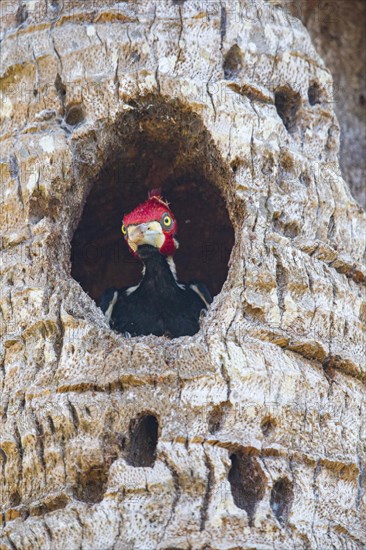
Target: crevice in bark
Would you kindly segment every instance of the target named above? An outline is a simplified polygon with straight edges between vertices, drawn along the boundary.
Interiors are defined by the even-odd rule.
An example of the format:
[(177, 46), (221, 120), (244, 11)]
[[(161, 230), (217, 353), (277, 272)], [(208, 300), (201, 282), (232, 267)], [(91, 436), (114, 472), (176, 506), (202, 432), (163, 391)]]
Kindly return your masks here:
[(61, 77), (59, 73), (57, 73), (55, 81), (55, 85), (56, 91), (60, 101), (62, 109), (61, 108), (62, 113), (61, 111), (62, 117), (65, 113), (65, 102), (66, 94), (67, 90), (65, 85), (63, 82)]
[(321, 471), (321, 466), (320, 461), (317, 461), (316, 465), (314, 469), (312, 484), (313, 495), (314, 499), (314, 511), (311, 526), (312, 533), (316, 544), (317, 549), (319, 547), (317, 538), (315, 534), (315, 519), (318, 512), (319, 493), (319, 489), (317, 485), (317, 479)]
[(127, 462), (134, 467), (153, 467), (156, 459), (156, 451), (158, 440), (159, 425), (156, 416), (149, 414), (140, 417), (132, 421), (130, 428), (130, 446), (127, 458)]
[[(359, 469), (359, 473), (357, 479), (358, 484), (358, 488), (356, 500), (356, 507), (358, 510), (361, 504), (363, 495), (365, 491), (366, 485), (366, 470), (362, 460), (360, 456), (358, 456), (357, 459)], [(360, 442), (362, 438), (362, 435), (360, 432)]]
[(18, 485), (20, 484), (23, 477), (23, 457), (24, 451), (21, 439), (20, 431), (16, 423), (14, 426), (14, 435), (16, 443), (18, 454), (18, 461), (17, 459), (18, 467)]
[(44, 432), (43, 427), (33, 410), (33, 416), (35, 424), (37, 436), (37, 450), (39, 458), (43, 471), (45, 479), (45, 483), (46, 481), (46, 465), (44, 453)]
[(248, 455), (240, 451), (230, 455), (231, 465), (228, 477), (234, 502), (237, 507), (245, 510), (248, 516), (249, 524), (252, 527), (256, 507), (259, 501), (264, 497), (265, 489), (265, 477), (261, 468), (256, 458)]
[(27, 8), (25, 3), (21, 3), (18, 8), (16, 14), (15, 19), (16, 17), (16, 22), (18, 26), (23, 24), (27, 19), (29, 14), (28, 13)]
[(70, 401), (69, 399), (68, 402), (68, 406), (70, 413), (71, 419), (76, 431), (78, 431), (79, 427), (79, 417), (75, 407)]
[(55, 426), (53, 420), (51, 416), (47, 416), (47, 419), (49, 426), (51, 434), (55, 434)]
[(206, 452), (204, 450), (205, 454), (205, 464), (207, 471), (207, 482), (204, 496), (201, 511), (200, 527), (200, 531), (204, 531), (208, 515), (208, 508), (210, 501), (212, 491), (212, 487), (214, 480), (214, 466), (211, 462)]
[(32, 506), (30, 506), (30, 516), (35, 517), (41, 517), (50, 512), (65, 508), (69, 502), (70, 498), (63, 494), (61, 494), (47, 499), (47, 504), (46, 502), (42, 502)]
[(10, 548), (13, 550), (17, 550), (17, 547), (13, 541), (11, 539), (9, 534), (6, 539), (6, 540), (9, 544)]
[(96, 384), (87, 382), (83, 383), (71, 384), (67, 384), (61, 385), (56, 388), (56, 393), (69, 393), (73, 392), (78, 393), (83, 393), (88, 391), (97, 392), (103, 392), (110, 393), (111, 389), (115, 391), (120, 391), (120, 387), (118, 385), (118, 379), (113, 386), (110, 382), (104, 386), (99, 386)]
[(288, 281), (288, 275), (285, 268), (282, 263), (278, 256), (276, 256), (276, 286), (278, 301), (278, 305), (281, 311), (281, 317), (285, 309), (285, 299), (287, 291)]
[(335, 381), (336, 376), (336, 372), (335, 368), (337, 361), (341, 358), (339, 357), (335, 357), (332, 355), (328, 355), (324, 360), (322, 363), (322, 366), (324, 374), (330, 386), (329, 388), (328, 397), (328, 399), (332, 392), (332, 386)]
[(51, 544), (52, 546), (53, 540), (53, 536), (52, 531), (50, 527), (47, 523), (47, 521), (44, 521), (43, 524), (45, 528), (47, 535), (49, 538)]
[(286, 525), (291, 509), (294, 497), (293, 488), (292, 482), (286, 478), (279, 478), (274, 484), (271, 492), (270, 501), (270, 505), (274, 514), (279, 522), (282, 526)]
[(220, 48), (221, 50), (223, 46), (223, 42), (226, 34), (227, 24), (227, 11), (225, 6), (221, 5), (220, 22), (220, 34), (221, 44)]
[(161, 457), (164, 463), (169, 470), (172, 476), (174, 487), (175, 493), (171, 508), (171, 512), (166, 524), (164, 528), (164, 531), (161, 538), (159, 542), (161, 543), (164, 539), (166, 531), (169, 525), (173, 519), (181, 494), (181, 490), (179, 482), (179, 475), (175, 468), (170, 462), (168, 456), (163, 452)]
[(0, 448), (0, 456), (2, 467), (1, 469), (2, 473), (2, 478), (5, 479), (5, 469), (7, 462), (7, 456), (3, 449)]
[(23, 209), (24, 207), (24, 201), (22, 188), (20, 180), (19, 165), (17, 157), (15, 154), (11, 154), (9, 158), (10, 172), (13, 178), (16, 179), (17, 183), (17, 192), (19, 200), (21, 202)]
[(227, 389), (227, 393), (226, 398), (227, 402), (230, 402), (231, 388), (231, 380), (228, 372), (226, 366), (222, 363), (220, 371), (223, 378), (226, 384)]

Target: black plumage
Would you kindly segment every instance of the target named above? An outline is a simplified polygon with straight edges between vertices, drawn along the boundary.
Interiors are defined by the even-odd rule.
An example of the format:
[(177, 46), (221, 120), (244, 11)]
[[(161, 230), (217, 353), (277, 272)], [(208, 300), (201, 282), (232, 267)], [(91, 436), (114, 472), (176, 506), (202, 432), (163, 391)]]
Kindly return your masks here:
[(176, 280), (172, 260), (161, 254), (158, 248), (150, 245), (143, 245), (138, 248), (138, 254), (145, 266), (143, 277), (139, 285), (135, 287), (107, 290), (103, 295), (100, 306), (109, 321), (111, 328), (121, 333), (133, 336), (153, 334), (157, 336), (166, 335), (172, 337), (176, 337), (195, 334), (199, 329), (199, 319), (202, 310), (206, 310), (212, 299), (205, 285), (199, 282), (180, 283)]

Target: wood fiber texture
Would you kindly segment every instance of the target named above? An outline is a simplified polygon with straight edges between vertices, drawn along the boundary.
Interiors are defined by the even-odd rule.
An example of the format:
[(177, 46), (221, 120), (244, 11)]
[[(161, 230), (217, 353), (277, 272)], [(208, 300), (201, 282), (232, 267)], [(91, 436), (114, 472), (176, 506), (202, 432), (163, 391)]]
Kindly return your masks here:
[[(340, 132), (334, 109), (331, 74), (317, 53), (304, 25), (280, 7), (264, 1), (135, 1), (1, 1), (1, 155), (0, 428), (0, 550), (139, 549), (360, 549), (365, 547), (365, 376), (364, 353), (366, 310), (364, 287), (365, 213), (354, 200), (340, 172), (338, 157)], [(125, 338), (111, 331), (95, 302), (71, 276), (71, 243), (93, 183), (117, 154), (128, 172), (131, 158), (140, 171), (125, 184), (130, 188), (147, 176), (155, 156), (178, 144), (170, 160), (178, 177), (198, 170), (225, 198), (235, 236), (227, 278), (196, 335), (172, 340), (154, 337)], [(105, 177), (105, 193), (99, 195), (107, 204), (110, 188)]]

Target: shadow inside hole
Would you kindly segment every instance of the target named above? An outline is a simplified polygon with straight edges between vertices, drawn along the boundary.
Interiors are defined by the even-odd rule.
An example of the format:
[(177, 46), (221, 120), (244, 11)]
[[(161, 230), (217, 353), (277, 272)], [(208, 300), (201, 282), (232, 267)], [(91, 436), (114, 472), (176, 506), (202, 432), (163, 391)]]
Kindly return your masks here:
[(130, 102), (130, 110), (125, 111), (110, 127), (100, 132), (100, 148), (104, 150), (104, 161), (91, 186), (87, 172), (88, 161), (81, 162), (89, 144), (80, 144), (75, 157), (78, 163), (78, 186), (85, 170), (85, 185), (91, 189), (72, 241), (72, 275), (98, 304), (103, 292), (108, 288), (136, 285), (141, 280), (142, 263), (130, 254), (121, 233), (121, 223), (124, 214), (129, 212), (146, 199), (149, 189), (160, 187), (177, 220), (179, 248), (174, 257), (177, 269), (178, 279), (184, 282), (199, 280), (204, 281), (213, 296), (219, 293), (228, 274), (228, 262), (234, 242), (234, 231), (230, 221), (221, 189), (228, 186), (232, 173), (223, 163), (212, 141), (199, 116), (176, 102), (160, 103), (153, 97)]
[(127, 458), (127, 462), (134, 467), (153, 467), (156, 459), (156, 449), (158, 441), (158, 429), (159, 427), (157, 418), (152, 415), (145, 415), (132, 423), (130, 430), (131, 435), (130, 442), (130, 446)]
[(102, 466), (93, 467), (85, 472), (80, 473), (78, 480), (73, 490), (73, 494), (78, 500), (89, 503), (97, 503), (102, 501), (104, 496), (108, 479), (109, 469), (110, 463)]
[(81, 104), (76, 104), (78, 105), (73, 105), (68, 107), (66, 111), (65, 122), (71, 126), (75, 126), (80, 124), (83, 122), (85, 117), (83, 108)]
[(264, 475), (255, 457), (246, 455), (239, 452), (230, 455), (231, 465), (228, 477), (234, 502), (237, 507), (245, 510), (248, 516), (250, 526), (252, 525), (256, 507), (258, 503), (264, 496), (265, 490)]
[(227, 81), (235, 78), (241, 70), (242, 66), (242, 54), (241, 50), (237, 44), (234, 44), (230, 49), (225, 56), (224, 63), (223, 62), (224, 77)]
[(301, 97), (299, 93), (294, 91), (291, 87), (287, 86), (279, 87), (275, 92), (275, 104), (277, 112), (281, 119), (284, 125), (289, 133), (293, 133), (296, 129), (298, 112), (301, 104)]
[(286, 525), (291, 509), (294, 497), (293, 491), (293, 487), (291, 481), (286, 478), (281, 478), (275, 482), (271, 491), (270, 504), (271, 508), (277, 519), (281, 525)]
[(308, 99), (311, 106), (314, 106), (321, 103), (321, 93), (319, 85), (316, 83), (314, 83), (309, 86), (308, 91)]
[(16, 491), (10, 495), (10, 506), (14, 507), (18, 506), (21, 502), (21, 498), (19, 493), (20, 492)]

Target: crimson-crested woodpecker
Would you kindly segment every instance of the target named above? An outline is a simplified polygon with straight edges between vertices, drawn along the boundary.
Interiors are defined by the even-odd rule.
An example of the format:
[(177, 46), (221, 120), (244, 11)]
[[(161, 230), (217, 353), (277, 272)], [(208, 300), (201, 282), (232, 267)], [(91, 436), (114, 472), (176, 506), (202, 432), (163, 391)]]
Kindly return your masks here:
[(111, 288), (103, 294), (100, 305), (109, 323), (111, 328), (123, 334), (132, 336), (149, 335), (176, 337), (195, 334), (199, 329), (200, 312), (207, 309), (213, 299), (203, 282), (194, 282), (186, 283), (178, 282), (173, 256), (178, 247), (177, 234), (177, 222), (166, 201), (154, 190), (147, 201), (141, 204), (123, 218), (122, 233), (132, 254), (140, 259), (144, 264), (142, 279), (138, 285), (119, 289)]

